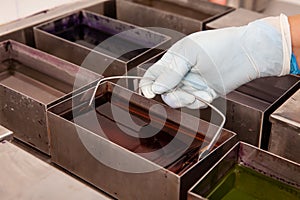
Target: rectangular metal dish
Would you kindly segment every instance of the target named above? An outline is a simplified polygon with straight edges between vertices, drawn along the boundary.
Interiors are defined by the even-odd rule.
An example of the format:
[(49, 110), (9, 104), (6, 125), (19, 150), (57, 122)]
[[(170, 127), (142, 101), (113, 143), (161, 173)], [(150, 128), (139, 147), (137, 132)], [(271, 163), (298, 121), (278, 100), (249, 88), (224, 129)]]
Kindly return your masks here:
[(145, 60), (157, 54), (169, 41), (170, 37), (142, 28), (107, 17), (86, 11), (80, 11), (41, 25), (34, 28), (35, 38), (37, 48), (93, 71), (104, 76), (123, 75), (129, 70)]
[(55, 57), (47, 54), (14, 41), (9, 40), (4, 42), (0, 43), (0, 94), (1, 98), (0, 105), (0, 124), (13, 131), (15, 137), (47, 154), (50, 154), (50, 144), (46, 113), (47, 108), (51, 105), (62, 99), (66, 95), (74, 91), (78, 91), (85, 86), (88, 86), (101, 78), (101, 76)]
[(140, 26), (147, 27), (154, 27), (165, 28), (185, 34), (189, 34), (203, 30), (205, 28), (205, 24), (229, 12), (233, 11), (233, 8), (212, 3), (207, 1), (189, 0), (184, 1), (176, 0), (178, 1), (164, 0), (116, 0), (117, 19), (129, 22)]
[(289, 161), (271, 153), (245, 143), (242, 142), (238, 143), (203, 176), (188, 192), (188, 200), (199, 200), (230, 199), (234, 199), (234, 194), (237, 199), (294, 199), (300, 199), (300, 165)]
[(300, 164), (300, 150), (299, 146), (300, 140), (300, 104), (299, 106), (300, 98), (300, 90), (299, 90), (294, 94), (274, 112), (270, 115), (270, 120), (272, 124), (270, 139), (269, 146), (268, 150), (273, 153), (281, 156), (296, 162)]
[[(186, 199), (188, 190), (196, 179), (200, 178), (210, 166), (236, 143), (236, 135), (232, 132), (223, 129), (219, 138), (212, 151), (198, 162), (198, 157), (207, 147), (218, 127), (186, 114), (162, 105), (150, 99), (145, 98), (110, 82), (105, 82), (99, 86), (94, 103), (90, 106), (88, 105), (93, 88), (75, 96), (53, 107), (48, 110), (48, 117), (51, 136), (51, 143), (52, 161), (90, 183), (119, 199)], [(203, 173), (196, 173), (199, 169)]]

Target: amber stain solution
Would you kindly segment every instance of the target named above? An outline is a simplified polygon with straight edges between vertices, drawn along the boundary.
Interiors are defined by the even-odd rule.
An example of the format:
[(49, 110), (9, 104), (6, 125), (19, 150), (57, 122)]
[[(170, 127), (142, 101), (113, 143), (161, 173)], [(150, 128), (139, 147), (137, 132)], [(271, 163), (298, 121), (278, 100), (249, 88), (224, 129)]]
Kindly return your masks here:
[[(100, 136), (108, 139), (112, 142), (140, 155), (149, 160), (177, 174), (181, 174), (184, 172), (198, 161), (198, 157), (200, 152), (204, 151), (209, 142), (204, 141), (205, 135), (199, 132), (197, 133), (192, 133), (192, 131), (173, 122), (167, 119), (162, 119), (160, 115), (151, 114), (151, 121), (148, 112), (149, 111), (130, 101), (129, 105), (125, 103), (126, 101), (121, 97), (114, 95), (112, 99), (112, 93), (107, 91), (104, 95), (96, 97), (95, 103), (95, 107), (91, 107), (86, 104), (79, 106), (71, 111), (67, 112), (61, 116), (68, 120), (72, 121)], [(134, 128), (128, 121), (128, 112), (132, 121), (136, 124), (138, 128)], [(194, 137), (190, 140), (192, 143), (187, 144), (185, 137)], [(173, 143), (169, 147), (162, 151), (159, 151), (168, 144)], [(97, 117), (97, 123), (90, 118), (95, 116), (95, 112)], [(112, 113), (112, 106), (117, 112)], [(179, 133), (183, 137), (177, 137)], [(221, 145), (218, 142), (215, 146)], [(118, 117), (113, 116), (118, 114)]]
[[(229, 172), (211, 192), (206, 196), (210, 200), (285, 200), (300, 200), (300, 190), (285, 183), (272, 178), (265, 175), (247, 167), (240, 165), (236, 165)], [(197, 192), (197, 187), (194, 192), (198, 193)]]

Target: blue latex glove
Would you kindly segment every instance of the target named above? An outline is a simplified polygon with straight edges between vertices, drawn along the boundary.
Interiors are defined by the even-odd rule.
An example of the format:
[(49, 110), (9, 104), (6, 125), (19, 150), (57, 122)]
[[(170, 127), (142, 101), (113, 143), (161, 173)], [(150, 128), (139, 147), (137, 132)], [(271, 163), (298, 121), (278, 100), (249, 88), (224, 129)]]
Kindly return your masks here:
[(198, 32), (190, 35), (175, 43), (160, 60), (148, 69), (140, 83), (140, 87), (144, 95), (148, 98), (152, 98), (157, 94), (161, 94), (164, 101), (170, 106), (175, 108), (179, 107), (198, 108), (205, 107), (205, 105), (196, 99), (194, 95), (208, 102), (212, 102), (217, 96), (226, 94), (240, 86), (256, 78), (270, 76), (280, 76), (288, 74), (290, 70), (291, 46), (291, 42), (289, 25), (287, 17), (283, 14), (277, 17), (270, 17), (255, 21), (245, 26)]

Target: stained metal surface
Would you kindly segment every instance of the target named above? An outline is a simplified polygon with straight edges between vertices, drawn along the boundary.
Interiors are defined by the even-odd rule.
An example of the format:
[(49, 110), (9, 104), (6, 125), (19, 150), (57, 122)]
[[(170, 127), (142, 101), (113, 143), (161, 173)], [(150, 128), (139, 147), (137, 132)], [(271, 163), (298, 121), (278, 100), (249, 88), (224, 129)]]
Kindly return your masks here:
[[(227, 151), (237, 142), (235, 134), (224, 129), (213, 151), (200, 161), (195, 160), (198, 150), (203, 151), (211, 136), (204, 139), (203, 133), (207, 133), (209, 126), (215, 134), (217, 127), (209, 124), (197, 118), (167, 107), (152, 109), (156, 117), (151, 118), (151, 130), (138, 132), (140, 137), (130, 137), (127, 132), (121, 132), (112, 121), (114, 116), (108, 102), (112, 101), (111, 105), (119, 106), (122, 101), (117, 100), (130, 97), (130, 118), (137, 124), (143, 127), (149, 126), (149, 122), (143, 117), (156, 102), (133, 93), (110, 82), (106, 82), (100, 85), (97, 92), (96, 105), (96, 111), (93, 106), (91, 111), (88, 106), (90, 93), (82, 93), (68, 100), (49, 109), (48, 115), (52, 147), (52, 161), (117, 198), (122, 199), (186, 199), (187, 191), (195, 181)], [(124, 110), (118, 110), (117, 115), (122, 119), (117, 126), (129, 129), (134, 135), (136, 129), (128, 123), (121, 121), (129, 119), (124, 114)], [(162, 115), (162, 109), (166, 110), (168, 122), (163, 123), (158, 120)], [(176, 145), (162, 153), (159, 149), (174, 141)], [(121, 170), (115, 166), (128, 167), (134, 171)], [(193, 127), (197, 129), (197, 138), (192, 138)], [(151, 133), (160, 127), (159, 132), (154, 136), (146, 136)], [(116, 97), (111, 98), (105, 94), (110, 94), (113, 90)], [(72, 102), (76, 109), (71, 111)], [(173, 160), (175, 156), (180, 156), (178, 160)], [(189, 147), (188, 140), (192, 141)], [(180, 123), (180, 128), (176, 127)], [(200, 163), (204, 163), (200, 168)]]
[(37, 48), (84, 67), (104, 76), (123, 75), (130, 69), (161, 51), (159, 48), (164, 48), (170, 39), (169, 37), (152, 31), (110, 18), (85, 11), (81, 11), (42, 25), (34, 28), (36, 44)]
[(185, 1), (155, 0), (117, 0), (116, 2), (117, 18), (140, 26), (149, 27), (158, 27), (167, 28), (173, 30), (178, 31), (184, 34), (189, 34), (195, 32), (200, 31), (204, 28), (205, 24), (212, 20), (225, 14), (233, 10), (231, 7), (223, 6), (205, 1), (189, 0)]
[(216, 29), (230, 27), (237, 26), (241, 26), (246, 25), (251, 22), (255, 20), (267, 17), (267, 15), (266, 15), (249, 10), (241, 8), (238, 8), (233, 11), (212, 21), (206, 24), (206, 29)]
[(111, 0), (90, 0), (88, 1), (81, 1), (61, 6), (30, 16), (26, 18), (14, 21), (10, 23), (6, 24), (0, 26), (0, 41), (11, 39), (30, 46), (35, 46), (34, 39), (33, 27), (37, 25), (55, 18), (74, 12), (84, 9), (93, 11), (100, 14), (104, 14), (108, 16), (114, 17), (116, 14), (114, 2)]
[(98, 80), (100, 76), (88, 70), (81, 69), (77, 66), (42, 52), (23, 45), (14, 41), (9, 40), (4, 42), (0, 43), (0, 94), (1, 98), (0, 107), (0, 123), (14, 132), (15, 137), (47, 154), (50, 154), (49, 144), (49, 137), (46, 113), (48, 106), (54, 104), (71, 92), (76, 91)]
[[(220, 97), (213, 102), (218, 105), (226, 106), (226, 119), (225, 128), (234, 132), (237, 133), (239, 140), (243, 141), (256, 146), (261, 147), (266, 150), (268, 148), (270, 132), (271, 132), (271, 124), (269, 121), (269, 116), (299, 88), (300, 84), (300, 77), (298, 76), (289, 75), (282, 77), (270, 77), (257, 79), (241, 86), (234, 91), (226, 95), (226, 97)], [(206, 121), (211, 121), (211, 109), (194, 110), (186, 109), (183, 111), (195, 116), (199, 116), (200, 111), (200, 118)], [(159, 55), (137, 66), (137, 76), (143, 76), (146, 70), (159, 59), (163, 55)], [(138, 83), (134, 83), (135, 87), (129, 89), (138, 92)], [(158, 95), (154, 98), (158, 101), (162, 102)]]
[(6, 128), (0, 125), (0, 142), (2, 142), (4, 140), (8, 140), (12, 138), (13, 132), (10, 130), (9, 130)]
[(6, 181), (1, 181), (0, 184), (1, 191), (0, 196), (1, 199), (11, 199), (34, 200), (38, 200), (42, 199), (46, 200), (61, 199), (70, 199), (79, 200), (83, 199), (100, 200), (107, 200), (111, 199), (64, 173), (28, 153), (12, 144), (6, 141), (0, 144), (0, 158), (1, 162), (0, 179)]
[[(188, 192), (188, 199), (195, 200), (206, 200), (205, 195), (215, 187), (219, 181), (223, 179), (223, 178), (229, 170), (233, 168), (234, 165), (238, 164), (249, 168), (267, 176), (294, 187), (300, 189), (300, 165), (294, 162), (290, 162), (290, 161), (269, 152), (262, 150), (243, 142), (239, 142), (239, 143), (224, 155), (224, 157), (217, 162), (192, 188)], [(197, 193), (195, 189), (195, 188), (197, 188)]]
[(299, 90), (292, 96), (274, 112), (271, 114), (270, 119), (272, 126), (270, 139), (269, 146), (269, 151), (286, 158), (294, 161), (300, 164), (300, 151), (299, 147), (300, 139), (300, 117), (299, 119), (300, 107), (299, 103), (300, 101), (300, 90)]

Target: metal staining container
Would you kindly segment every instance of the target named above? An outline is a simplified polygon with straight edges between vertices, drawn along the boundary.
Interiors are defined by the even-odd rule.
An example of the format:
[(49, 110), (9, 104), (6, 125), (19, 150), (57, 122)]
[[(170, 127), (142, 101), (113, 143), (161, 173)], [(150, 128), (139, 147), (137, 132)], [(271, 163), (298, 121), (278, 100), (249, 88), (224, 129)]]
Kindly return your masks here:
[(96, 88), (92, 88), (50, 108), (48, 114), (52, 145), (52, 161), (90, 183), (119, 199), (186, 199), (187, 191), (192, 185), (198, 179), (227, 151), (237, 142), (235, 133), (225, 130), (222, 131), (211, 152), (205, 156), (201, 156), (198, 162), (198, 158), (204, 152), (212, 140), (211, 134), (215, 134), (218, 127), (203, 121), (198, 118), (180, 112), (158, 103), (150, 99), (145, 98), (110, 82), (103, 82), (98, 88), (94, 102), (89, 107), (90, 93)]
[(50, 154), (50, 145), (46, 113), (47, 108), (60, 100), (66, 95), (74, 91), (78, 91), (85, 86), (91, 84), (101, 77), (94, 73), (62, 60), (42, 52), (13, 41), (8, 40), (4, 42), (0, 43), (0, 94), (1, 98), (0, 107), (0, 124), (13, 131), (15, 137), (47, 154)]
[(283, 104), (274, 112), (271, 115), (270, 120), (272, 124), (271, 134), (269, 144), (269, 151), (273, 153), (281, 156), (296, 162), (300, 164), (300, 151), (299, 147), (300, 139), (300, 104), (299, 106), (300, 98), (300, 90), (299, 90), (293, 95)]
[(130, 69), (147, 59), (155, 55), (167, 46), (170, 37), (158, 33), (107, 17), (86, 11), (80, 11), (44, 24), (34, 28), (36, 44), (37, 48), (91, 70), (105, 76), (118, 75), (124, 75)]
[(188, 200), (205, 200), (234, 199), (250, 199), (279, 200), (284, 199), (295, 200), (300, 198), (300, 165), (289, 161), (271, 153), (245, 143), (240, 142), (223, 156), (224, 157), (215, 164), (188, 192)]
[(180, 32), (184, 34), (191, 34), (191, 33), (203, 30), (206, 23), (229, 12), (233, 10), (233, 8), (212, 3), (205, 1), (189, 0), (185, 1), (157, 0), (117, 0), (116, 2), (117, 18), (140, 26), (149, 27), (157, 27), (166, 28)]

